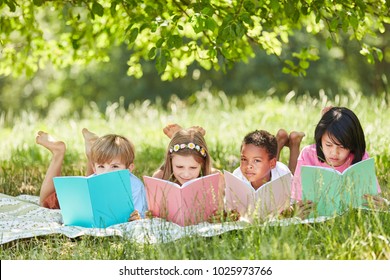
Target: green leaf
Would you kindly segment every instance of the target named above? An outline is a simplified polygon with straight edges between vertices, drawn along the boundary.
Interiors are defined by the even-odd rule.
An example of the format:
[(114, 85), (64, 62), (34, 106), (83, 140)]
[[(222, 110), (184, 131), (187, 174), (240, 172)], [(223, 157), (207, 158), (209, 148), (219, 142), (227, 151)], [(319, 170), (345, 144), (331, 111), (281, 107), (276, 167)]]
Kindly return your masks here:
[(377, 48), (375, 48), (374, 46), (373, 51), (375, 51), (376, 54), (379, 61), (381, 62), (383, 59), (383, 53), (381, 49)]
[(310, 63), (306, 60), (301, 60), (299, 63), (300, 67), (304, 69), (308, 69), (310, 65)]
[(330, 30), (332, 31), (336, 31), (338, 27), (339, 23), (339, 22), (338, 18), (333, 18), (330, 23)]
[(235, 31), (236, 37), (240, 38), (245, 35), (245, 31), (246, 31), (245, 27), (239, 22), (235, 25)]
[(135, 41), (138, 36), (139, 32), (138, 28), (133, 28), (130, 32), (130, 34), (128, 38), (130, 44), (135, 42)]
[(92, 13), (95, 14), (96, 14), (101, 17), (104, 13), (104, 9), (102, 5), (97, 2), (94, 2), (92, 6)]
[(253, 20), (251, 18), (249, 13), (242, 13), (239, 17), (240, 20), (245, 23), (251, 26), (253, 26)]
[(34, 5), (39, 6), (41, 6), (43, 4), (43, 0), (35, 0), (33, 1)]
[(194, 30), (196, 33), (200, 33), (203, 32), (205, 24), (205, 21), (203, 17), (199, 16), (193, 18), (195, 18), (195, 21), (193, 25), (192, 25)]
[(292, 70), (286, 67), (283, 67), (282, 72), (283, 73), (287, 74), (291, 74), (292, 71), (290, 71)]
[(350, 24), (353, 28), (354, 29), (356, 30), (357, 29), (359, 25), (359, 21), (357, 17), (355, 15), (351, 15), (350, 18), (349, 22)]
[[(271, 8), (274, 12), (278, 12), (278, 11), (280, 7), (279, 0), (271, 0), (270, 3)], [(291, 1), (288, 1), (288, 3), (291, 3)]]
[(111, 2), (110, 11), (110, 12), (113, 17), (116, 13), (116, 8), (118, 3), (117, 1), (113, 1)]
[(148, 58), (150, 59), (154, 59), (156, 55), (157, 48), (156, 47), (152, 47), (149, 51), (148, 54)]
[(205, 15), (212, 16), (214, 12), (214, 10), (209, 7), (204, 7), (206, 8), (202, 9), (201, 13)]
[(332, 48), (333, 42), (331, 38), (332, 37), (328, 37), (326, 40), (326, 45), (328, 50)]
[(16, 7), (14, 3), (14, 1), (7, 1), (6, 3), (8, 6), (11, 12), (15, 12), (16, 11)]
[(255, 8), (255, 3), (254, 5), (253, 1), (247, 0), (245, 1), (244, 1), (243, 5), (244, 9), (250, 13), (254, 13), (253, 12)]
[(174, 47), (177, 49), (178, 49), (183, 45), (183, 41), (181, 36), (177, 35), (174, 35), (173, 34), (172, 39), (174, 43)]
[(161, 47), (165, 41), (165, 39), (164, 38), (160, 38), (156, 43), (156, 47), (158, 48), (162, 48)]
[(212, 31), (216, 30), (217, 26), (217, 23), (213, 20), (215, 19), (209, 18), (207, 18), (205, 22), (205, 26), (208, 30)]
[(162, 50), (158, 56), (157, 55), (156, 62), (156, 68), (159, 74), (161, 74), (166, 71), (165, 70), (167, 66), (167, 59), (169, 56), (169, 54), (167, 50)]

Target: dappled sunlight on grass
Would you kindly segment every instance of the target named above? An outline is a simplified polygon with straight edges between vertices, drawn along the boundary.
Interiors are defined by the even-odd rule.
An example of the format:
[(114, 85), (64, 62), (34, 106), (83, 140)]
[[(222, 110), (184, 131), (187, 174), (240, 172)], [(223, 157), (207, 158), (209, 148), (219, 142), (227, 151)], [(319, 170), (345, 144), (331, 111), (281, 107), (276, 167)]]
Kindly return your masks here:
[[(228, 98), (222, 93), (214, 94), (203, 92), (186, 102), (173, 97), (167, 107), (146, 101), (133, 104), (126, 108), (120, 103), (110, 104), (104, 113), (99, 112), (93, 104), (86, 106), (84, 113), (88, 118), (58, 116), (55, 120), (40, 118), (37, 114), (25, 112), (7, 122), (3, 122), (0, 131), (0, 192), (11, 195), (28, 194), (38, 194), (50, 159), (50, 152), (34, 143), (37, 130), (43, 130), (68, 144), (63, 169), (63, 175), (84, 175), (86, 160), (81, 129), (86, 127), (97, 134), (118, 133), (130, 138), (135, 143), (136, 153), (134, 174), (139, 177), (152, 174), (162, 163), (169, 140), (162, 132), (163, 127), (169, 123), (178, 123), (184, 127), (199, 125), (206, 129), (206, 139), (215, 167), (232, 171), (239, 165), (241, 140), (247, 133), (256, 129), (264, 129), (274, 134), (281, 128), (306, 132), (301, 147), (313, 143), (314, 128), (321, 116), (321, 109), (326, 105), (339, 105), (349, 107), (355, 111), (361, 122), (366, 134), (367, 152), (375, 158), (377, 177), (385, 197), (390, 198), (390, 114), (389, 106), (381, 99), (368, 98), (355, 93), (344, 96), (336, 96), (334, 100), (329, 100), (324, 94), (316, 98), (306, 96), (296, 97), (292, 94), (285, 100), (268, 97), (260, 97), (252, 93), (237, 97)], [(159, 244), (140, 244), (118, 237), (105, 238), (86, 236), (72, 240), (60, 235), (56, 235), (17, 241), (2, 245), (1, 259), (226, 259), (390, 259), (390, 214), (382, 212), (352, 211), (344, 215), (321, 223), (278, 226), (256, 224), (242, 230), (236, 230), (208, 238), (196, 236), (182, 238), (174, 242)], [(288, 163), (288, 149), (284, 149), (281, 155), (281, 162)]]

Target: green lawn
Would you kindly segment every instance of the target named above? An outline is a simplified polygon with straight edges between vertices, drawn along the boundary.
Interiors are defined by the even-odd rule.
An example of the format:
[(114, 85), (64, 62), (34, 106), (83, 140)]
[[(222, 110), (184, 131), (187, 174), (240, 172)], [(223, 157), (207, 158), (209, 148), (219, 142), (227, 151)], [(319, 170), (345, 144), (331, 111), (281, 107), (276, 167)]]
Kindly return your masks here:
[[(69, 115), (67, 111), (56, 108), (48, 112), (47, 117), (43, 118), (34, 113), (26, 112), (15, 118), (11, 113), (0, 114), (0, 192), (10, 195), (29, 194), (37, 195), (50, 159), (50, 153), (34, 143), (37, 130), (44, 130), (67, 143), (67, 153), (63, 170), (64, 175), (75, 175), (84, 174), (85, 160), (81, 128), (86, 127), (100, 135), (112, 132), (128, 136), (136, 146), (135, 176), (150, 175), (162, 162), (168, 139), (162, 132), (162, 128), (168, 123), (176, 122), (185, 127), (200, 125), (207, 129), (206, 138), (215, 167), (232, 171), (239, 163), (239, 148), (243, 135), (255, 129), (265, 129), (275, 134), (279, 128), (302, 131), (306, 133), (302, 146), (312, 143), (314, 129), (320, 117), (321, 108), (329, 104), (349, 107), (357, 114), (365, 131), (368, 153), (375, 158), (377, 176), (385, 197), (390, 198), (390, 164), (390, 111), (386, 98), (368, 98), (358, 95), (338, 96), (332, 101), (325, 98), (317, 99), (306, 97), (289, 100), (280, 100), (270, 97), (259, 97), (249, 94), (236, 98), (229, 98), (222, 94), (218, 96), (200, 92), (189, 104), (172, 98), (167, 110), (160, 105), (152, 105), (148, 102), (133, 104), (127, 109), (119, 104), (110, 105), (103, 114), (93, 110), (93, 106), (85, 109), (86, 118)], [(356, 210), (322, 223), (293, 225), (283, 227), (254, 225), (243, 230), (231, 231), (215, 237), (190, 237), (166, 244), (139, 244), (117, 237), (97, 237), (85, 236), (73, 239), (58, 235), (52, 235), (11, 242), (1, 246), (0, 259), (217, 259), (390, 259), (390, 213)], [(282, 154), (281, 161), (287, 163), (288, 153), (286, 148)]]

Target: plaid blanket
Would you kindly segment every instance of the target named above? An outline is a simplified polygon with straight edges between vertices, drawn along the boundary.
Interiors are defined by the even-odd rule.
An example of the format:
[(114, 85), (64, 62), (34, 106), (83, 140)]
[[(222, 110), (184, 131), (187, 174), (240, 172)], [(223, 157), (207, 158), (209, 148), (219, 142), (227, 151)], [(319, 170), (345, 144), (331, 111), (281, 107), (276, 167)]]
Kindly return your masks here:
[[(233, 230), (241, 229), (252, 226), (248, 221), (242, 220), (237, 222), (211, 223), (206, 222), (195, 225), (183, 227), (160, 218), (146, 219), (114, 225), (106, 228), (87, 228), (76, 226), (67, 226), (63, 225), (62, 220), (61, 211), (40, 207), (38, 203), (40, 197), (28, 195), (22, 195), (15, 197), (6, 195), (0, 193), (0, 245), (14, 240), (50, 234), (63, 234), (70, 238), (73, 238), (84, 235), (101, 236), (111, 236), (115, 235), (131, 239), (137, 242), (144, 243), (161, 243), (170, 242), (188, 236), (196, 235), (206, 237), (217, 235)], [(271, 221), (266, 224), (270, 225), (276, 225), (280, 226), (301, 223), (321, 222), (329, 218), (324, 217), (313, 220), (287, 219)]]

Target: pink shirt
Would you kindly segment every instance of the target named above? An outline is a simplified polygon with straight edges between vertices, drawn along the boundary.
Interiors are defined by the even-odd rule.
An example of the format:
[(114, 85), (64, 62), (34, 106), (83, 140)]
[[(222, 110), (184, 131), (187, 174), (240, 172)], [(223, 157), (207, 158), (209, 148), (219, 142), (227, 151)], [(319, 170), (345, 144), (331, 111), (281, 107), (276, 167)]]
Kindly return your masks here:
[[(301, 200), (302, 198), (301, 173), (301, 166), (314, 166), (331, 167), (327, 163), (319, 161), (317, 156), (316, 149), (316, 145), (312, 144), (303, 148), (298, 158), (297, 164), (293, 179), (291, 194), (292, 199), (297, 200)], [(352, 160), (353, 162), (354, 155), (351, 153), (344, 164), (340, 166), (333, 168), (338, 171), (342, 172), (351, 165)], [(369, 156), (366, 151), (363, 156), (362, 160), (368, 159)], [(378, 192), (382, 192), (381, 191), (379, 184), (377, 184)]]

